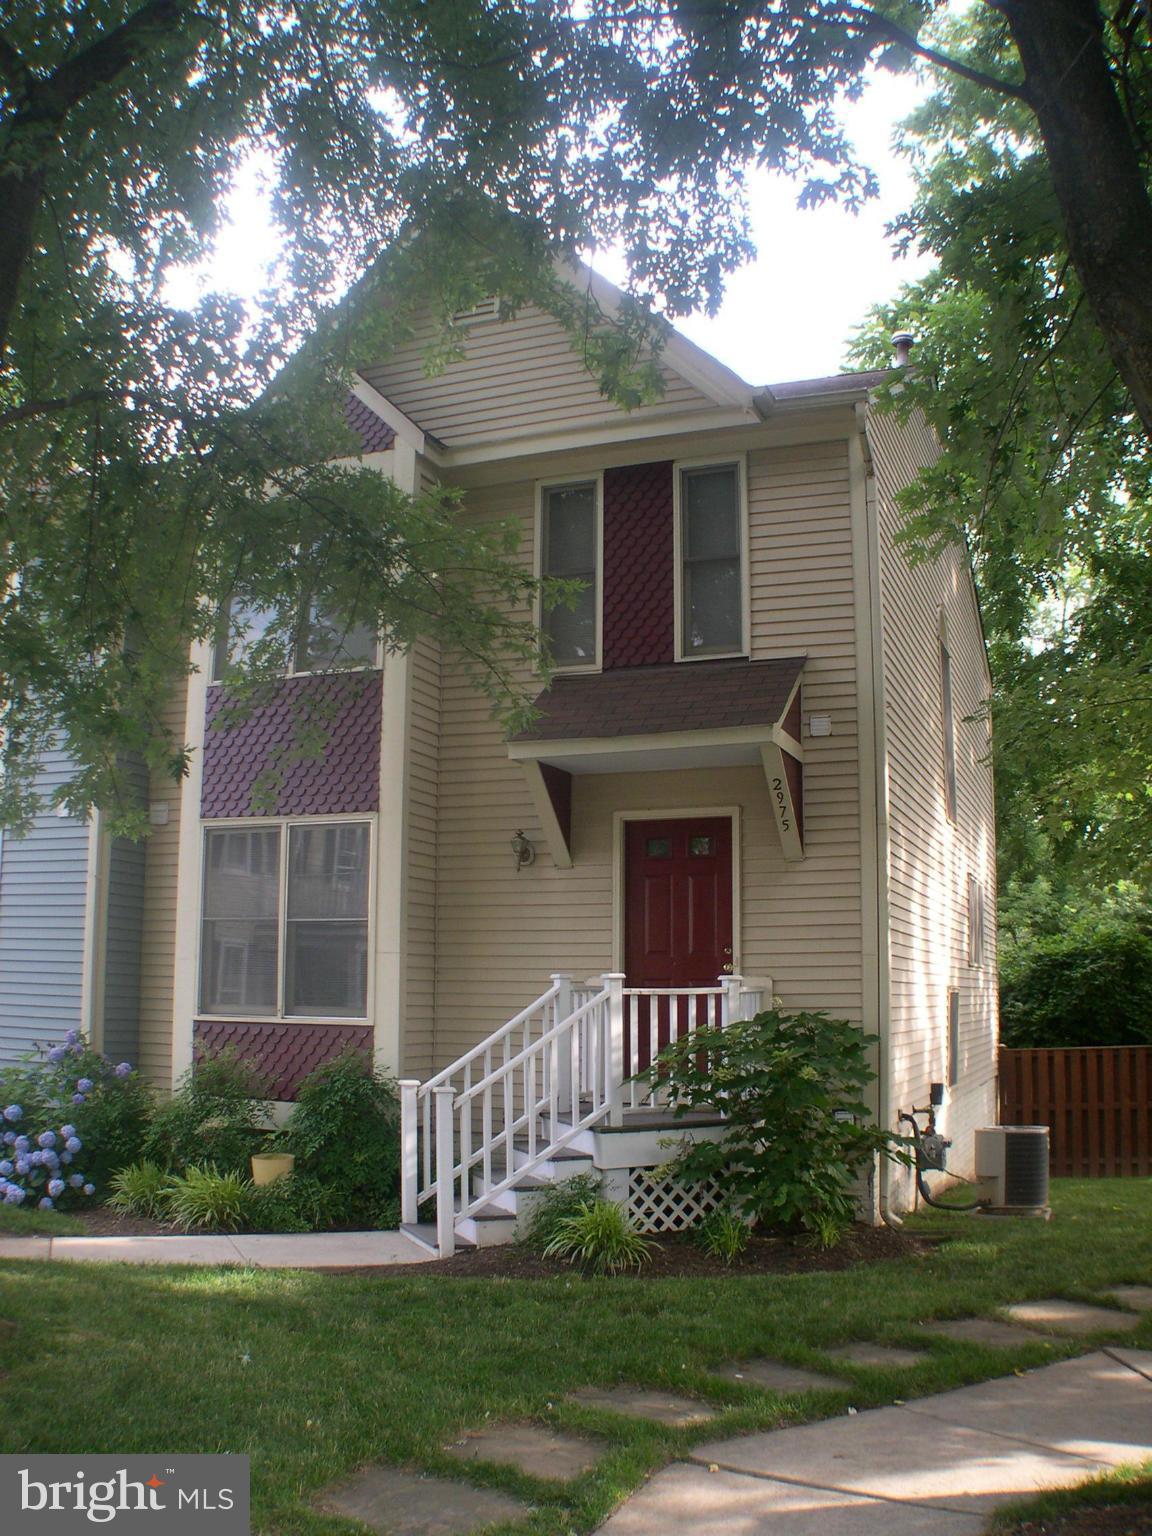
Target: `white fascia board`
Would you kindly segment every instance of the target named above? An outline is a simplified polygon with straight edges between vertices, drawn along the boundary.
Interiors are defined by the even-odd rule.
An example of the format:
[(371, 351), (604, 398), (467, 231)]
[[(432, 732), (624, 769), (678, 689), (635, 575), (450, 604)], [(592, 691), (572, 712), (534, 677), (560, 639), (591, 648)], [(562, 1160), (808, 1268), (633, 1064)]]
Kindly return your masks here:
[(520, 762), (572, 759), (575, 766), (581, 756), (599, 756), (608, 753), (639, 753), (680, 748), (700, 748), (750, 745), (754, 747), (771, 741), (771, 725), (765, 724), (736, 728), (652, 733), (598, 738), (586, 737), (508, 743), (509, 759)]
[[(755, 390), (749, 383), (665, 322), (667, 329), (661, 356), (686, 381), (719, 404), (738, 406), (751, 413)], [(558, 261), (558, 274), (578, 288), (583, 286), (605, 311), (617, 308), (624, 296), (620, 288), (585, 264), (571, 265)]]

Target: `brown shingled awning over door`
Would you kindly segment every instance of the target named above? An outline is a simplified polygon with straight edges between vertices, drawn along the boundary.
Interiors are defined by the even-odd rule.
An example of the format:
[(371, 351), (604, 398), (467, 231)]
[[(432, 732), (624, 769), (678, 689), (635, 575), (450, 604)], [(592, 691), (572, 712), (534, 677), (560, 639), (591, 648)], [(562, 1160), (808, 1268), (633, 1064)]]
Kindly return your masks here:
[(610, 672), (556, 677), (536, 701), (537, 717), (533, 725), (509, 741), (509, 756), (521, 764), (557, 867), (572, 867), (572, 776), (580, 774), (653, 771), (760, 763), (766, 775), (785, 858), (803, 858), (803, 751), (800, 741), (800, 684), (805, 656), (769, 660), (698, 662), (622, 669)]

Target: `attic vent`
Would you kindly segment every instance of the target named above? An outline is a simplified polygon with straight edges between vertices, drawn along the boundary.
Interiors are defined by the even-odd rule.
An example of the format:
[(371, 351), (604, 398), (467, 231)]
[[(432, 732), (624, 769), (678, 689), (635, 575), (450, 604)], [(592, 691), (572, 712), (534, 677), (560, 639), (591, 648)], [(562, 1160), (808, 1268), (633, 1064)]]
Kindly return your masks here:
[(482, 299), (472, 308), (457, 311), (454, 316), (454, 323), (462, 325), (498, 320), (499, 315), (499, 301), (497, 295), (491, 295)]

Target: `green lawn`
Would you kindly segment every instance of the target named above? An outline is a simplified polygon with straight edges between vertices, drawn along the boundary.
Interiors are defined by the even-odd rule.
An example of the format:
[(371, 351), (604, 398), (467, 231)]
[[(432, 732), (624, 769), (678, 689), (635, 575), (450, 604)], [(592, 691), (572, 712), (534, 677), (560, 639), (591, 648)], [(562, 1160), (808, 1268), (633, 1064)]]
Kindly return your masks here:
[[(381, 1458), (459, 1476), (439, 1448), (465, 1430), (505, 1418), (531, 1418), (601, 1433), (611, 1449), (596, 1469), (567, 1487), (532, 1481), (493, 1467), (469, 1469), (472, 1480), (515, 1490), (534, 1501), (533, 1517), (509, 1530), (558, 1536), (590, 1531), (645, 1474), (703, 1439), (918, 1395), (1078, 1352), (1076, 1342), (1042, 1340), (1009, 1356), (940, 1340), (914, 1375), (856, 1370), (852, 1393), (784, 1400), (709, 1375), (709, 1366), (759, 1353), (818, 1367), (822, 1348), (856, 1338), (913, 1341), (922, 1320), (988, 1312), (1000, 1303), (1052, 1294), (1084, 1299), (1152, 1276), (1152, 1182), (1148, 1181), (1098, 1181), (1055, 1185), (1052, 1224), (932, 1215), (916, 1225), (952, 1238), (931, 1256), (833, 1274), (700, 1280), (449, 1280), (428, 1272), (415, 1277), (335, 1277), (286, 1273), (0, 1263), (0, 1316), (18, 1326), (0, 1329), (0, 1370), (5, 1370), (0, 1451), (235, 1451), (252, 1455), (255, 1533), (331, 1536), (358, 1528), (310, 1512), (314, 1492), (364, 1461)], [(563, 1394), (580, 1385), (625, 1380), (698, 1394), (723, 1408), (721, 1419), (694, 1431), (667, 1431), (564, 1405)], [(1152, 1348), (1152, 1317), (1131, 1341)]]

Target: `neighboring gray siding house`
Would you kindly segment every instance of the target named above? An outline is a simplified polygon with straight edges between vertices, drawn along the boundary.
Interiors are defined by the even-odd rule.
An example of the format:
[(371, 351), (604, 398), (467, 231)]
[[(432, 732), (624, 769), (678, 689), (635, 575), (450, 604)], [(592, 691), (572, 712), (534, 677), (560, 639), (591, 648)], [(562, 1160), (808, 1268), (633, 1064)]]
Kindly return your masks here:
[[(115, 1059), (136, 1060), (139, 1044), (140, 982), (146, 844), (105, 835), (97, 817), (87, 822), (49, 808), (36, 817), (26, 836), (0, 830), (0, 1064), (16, 1063), (37, 1047), (59, 1043), (70, 1029), (82, 1030)], [(36, 787), (47, 801), (70, 776), (70, 762), (64, 752), (52, 750), (44, 756)]]
[[(26, 837), (0, 831), (0, 1063), (14, 1063), (39, 1043), (56, 1044), (70, 1029), (82, 1027), (85, 998), (85, 933), (87, 914), (89, 829), (86, 823), (49, 810), (38, 816)], [(48, 798), (69, 776), (69, 762), (62, 752), (47, 753), (38, 780), (39, 792)]]

